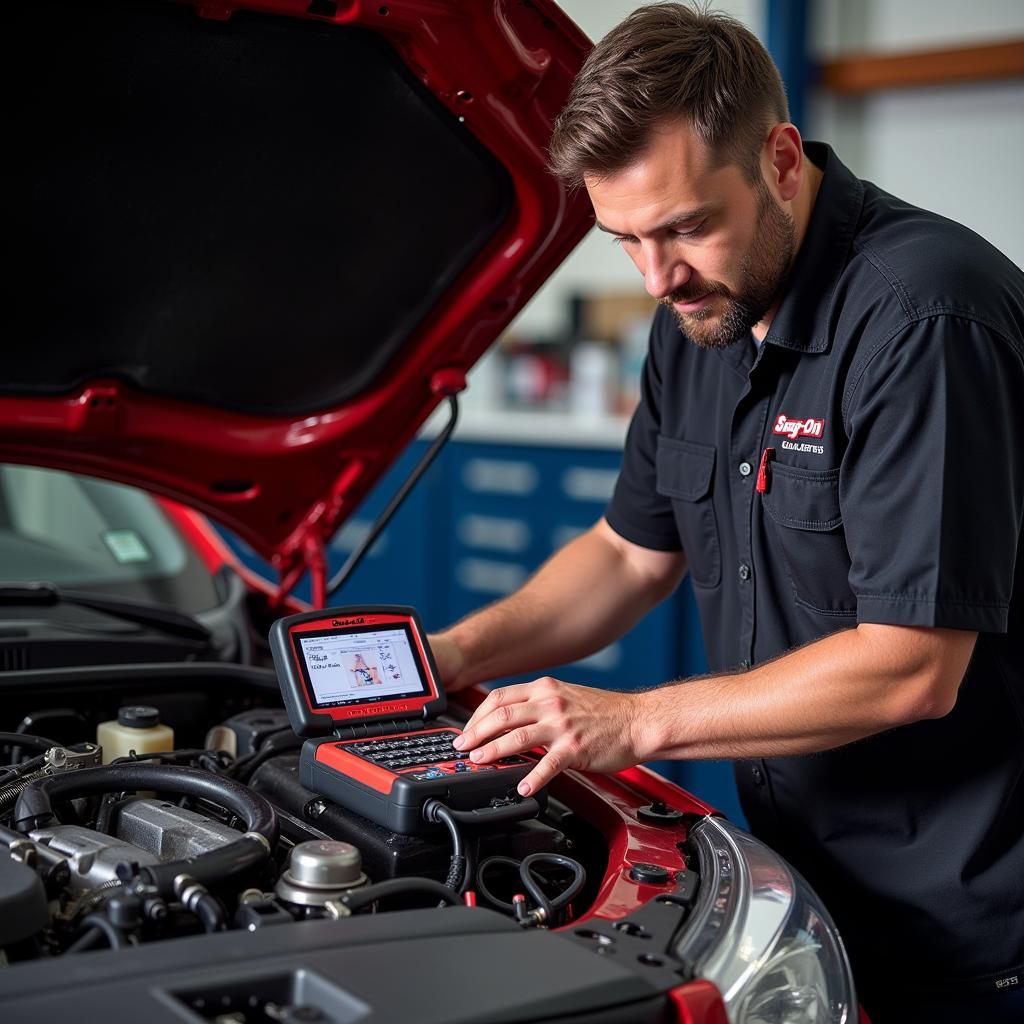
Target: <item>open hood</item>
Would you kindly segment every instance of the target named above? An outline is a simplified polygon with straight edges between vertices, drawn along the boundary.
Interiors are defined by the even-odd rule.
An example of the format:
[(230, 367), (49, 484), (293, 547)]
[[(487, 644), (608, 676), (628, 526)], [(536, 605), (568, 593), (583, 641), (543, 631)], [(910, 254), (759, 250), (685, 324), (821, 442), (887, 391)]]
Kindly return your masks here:
[(0, 397), (0, 459), (66, 469), (134, 484), (200, 509), (239, 533), (287, 577), (314, 558), (439, 402), (464, 386), (466, 372), (584, 234), (591, 220), (584, 197), (568, 195), (544, 169), (551, 128), (590, 43), (550, 0), (46, 0), (3, 15), (17, 65), (7, 63), (12, 129), (6, 218), (14, 256)]

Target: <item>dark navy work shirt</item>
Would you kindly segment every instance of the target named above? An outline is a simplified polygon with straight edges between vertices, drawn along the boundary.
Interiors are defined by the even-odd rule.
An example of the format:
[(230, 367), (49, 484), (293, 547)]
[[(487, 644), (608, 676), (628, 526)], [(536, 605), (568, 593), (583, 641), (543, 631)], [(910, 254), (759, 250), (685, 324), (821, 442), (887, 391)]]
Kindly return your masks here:
[[(1024, 502), (1024, 274), (977, 234), (857, 180), (827, 147), (807, 142), (806, 153), (825, 173), (785, 295), (759, 352), (751, 340), (722, 350), (703, 350), (685, 339), (666, 308), (655, 315), (639, 408), (630, 428), (620, 478), (606, 514), (611, 527), (633, 543), (659, 550), (686, 550), (712, 670), (739, 671), (860, 622), (978, 630), (978, 644), (953, 711), (821, 754), (737, 763), (740, 796), (753, 829), (805, 874), (833, 911), (866, 988), (1003, 987), (1024, 965), (1024, 558), (1018, 558)], [(764, 449), (773, 449), (763, 494), (756, 486)]]

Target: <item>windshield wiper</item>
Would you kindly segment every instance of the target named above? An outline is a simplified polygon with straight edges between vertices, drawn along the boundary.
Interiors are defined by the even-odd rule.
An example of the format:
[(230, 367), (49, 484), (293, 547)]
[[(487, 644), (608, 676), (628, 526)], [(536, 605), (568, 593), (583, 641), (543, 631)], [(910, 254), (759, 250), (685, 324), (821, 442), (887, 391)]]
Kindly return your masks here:
[(122, 620), (157, 629), (170, 634), (195, 641), (210, 642), (211, 632), (195, 619), (169, 606), (117, 598), (86, 592), (63, 590), (48, 582), (34, 582), (29, 584), (0, 585), (0, 606), (29, 606), (52, 607), (60, 605), (76, 606), (104, 613)]

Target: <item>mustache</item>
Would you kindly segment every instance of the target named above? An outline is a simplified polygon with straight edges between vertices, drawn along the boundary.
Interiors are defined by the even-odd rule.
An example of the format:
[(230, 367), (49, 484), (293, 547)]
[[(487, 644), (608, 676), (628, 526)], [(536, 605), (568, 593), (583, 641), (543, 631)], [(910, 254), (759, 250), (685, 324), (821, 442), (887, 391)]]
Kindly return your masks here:
[(702, 281), (696, 282), (691, 281), (658, 301), (662, 304), (669, 306), (675, 303), (688, 302), (713, 294), (727, 296), (731, 294), (728, 288), (719, 282)]

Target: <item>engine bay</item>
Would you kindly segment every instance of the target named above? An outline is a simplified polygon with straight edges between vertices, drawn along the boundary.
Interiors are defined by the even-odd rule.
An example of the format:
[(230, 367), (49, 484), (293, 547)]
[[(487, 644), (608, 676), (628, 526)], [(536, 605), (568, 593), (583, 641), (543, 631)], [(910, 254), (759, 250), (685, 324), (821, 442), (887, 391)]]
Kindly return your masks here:
[[(135, 946), (188, 935), (239, 929), (251, 932), (313, 919), (476, 902), (527, 923), (564, 924), (591, 902), (608, 854), (596, 831), (554, 799), (541, 818), (454, 829), (442, 822), (418, 835), (399, 835), (304, 788), (298, 780), (299, 738), (292, 731), (283, 708), (273, 706), (264, 677), (248, 696), (189, 693), (187, 686), (169, 687), (166, 701), (149, 686), (112, 703), (93, 692), (93, 705), (64, 708), (7, 702), (0, 787), (0, 841), (11, 850), (10, 879), (0, 886), (0, 939), (8, 962), (62, 956), (96, 948)], [(96, 735), (119, 709), (154, 713), (173, 726), (173, 748), (105, 757)], [(196, 712), (201, 703), (214, 713), (204, 721)], [(229, 714), (236, 703), (253, 705)]]
[[(302, 738), (292, 731), (273, 669), (213, 661), (54, 668), (0, 673), (0, 991), (4, 1023), (62, 1019), (72, 1005), (83, 1019), (221, 1022), (404, 1020), (414, 1013), (420, 1021), (542, 1020), (663, 1021), (666, 993), (696, 974), (674, 954), (675, 940), (694, 912), (700, 889), (687, 831), (708, 813), (701, 804), (641, 767), (614, 777), (563, 773), (535, 818), (436, 822), (412, 835), (394, 832), (303, 786), (298, 775)], [(434, 720), (457, 729), (470, 712), (456, 705)], [(405, 971), (399, 984), (386, 967), (397, 959)]]
[[(266, 649), (257, 665), (201, 660), (10, 667), (0, 673), (0, 998), (5, 1024), (63, 1019), (70, 1008), (87, 1020), (248, 1024), (288, 1021), (420, 1020), (420, 1024), (504, 1020), (662, 1021), (668, 992), (699, 975), (675, 953), (677, 937), (696, 918), (700, 886), (689, 830), (708, 816), (709, 808), (642, 767), (612, 776), (565, 772), (548, 785), (544, 800), (516, 800), (513, 781), (472, 811), (459, 804), (454, 790), (474, 776), (451, 765), (449, 803), (425, 802), (415, 831), (397, 831), (325, 795), (300, 772), (304, 747), (334, 743), (339, 736), (303, 738)], [(459, 730), (483, 694), (471, 693), (425, 720), (416, 758), (430, 756), (438, 734)], [(446, 765), (422, 772), (373, 755), (398, 770), (433, 776)], [(388, 965), (403, 969), (398, 984)]]

